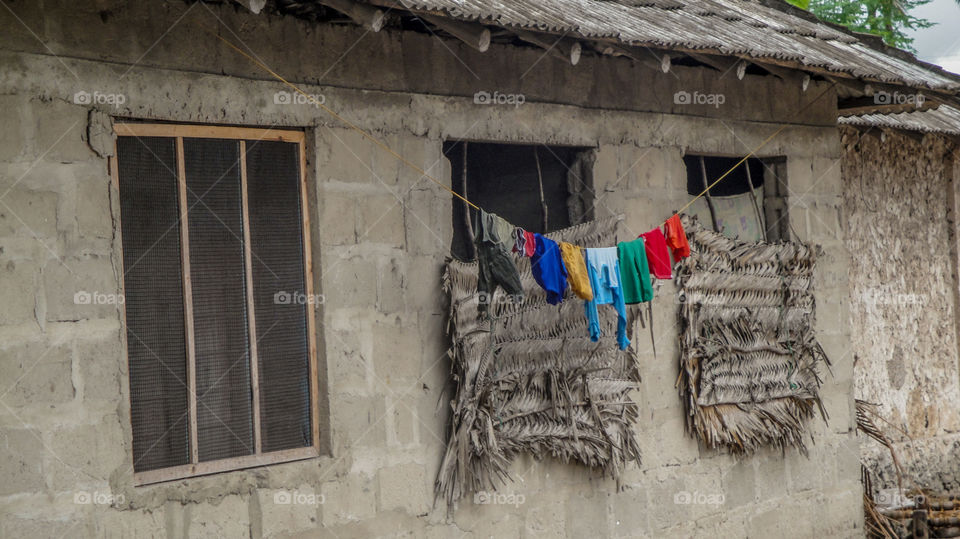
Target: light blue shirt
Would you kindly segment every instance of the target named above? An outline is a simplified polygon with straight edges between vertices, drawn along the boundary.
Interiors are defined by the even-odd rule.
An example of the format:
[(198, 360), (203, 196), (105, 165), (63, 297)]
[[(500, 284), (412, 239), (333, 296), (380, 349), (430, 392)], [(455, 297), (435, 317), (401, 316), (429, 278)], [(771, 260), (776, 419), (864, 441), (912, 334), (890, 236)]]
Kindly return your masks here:
[(589, 248), (585, 250), (585, 260), (589, 279), (593, 292), (593, 300), (585, 301), (585, 311), (589, 327), (589, 334), (592, 341), (597, 342), (601, 334), (598, 316), (597, 305), (612, 304), (618, 313), (617, 336), (618, 347), (622, 350), (629, 346), (630, 342), (626, 334), (626, 311), (623, 293), (620, 283), (620, 273), (617, 248), (612, 246), (606, 248)]

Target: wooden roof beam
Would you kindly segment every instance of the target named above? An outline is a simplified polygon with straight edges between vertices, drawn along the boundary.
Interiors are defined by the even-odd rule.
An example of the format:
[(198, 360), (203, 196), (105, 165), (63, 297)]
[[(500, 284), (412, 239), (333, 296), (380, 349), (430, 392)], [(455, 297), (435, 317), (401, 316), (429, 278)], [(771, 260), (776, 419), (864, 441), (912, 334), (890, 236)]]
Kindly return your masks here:
[(267, 0), (237, 0), (238, 3), (245, 7), (254, 14), (258, 14), (262, 11), (266, 4)]
[(753, 63), (766, 70), (770, 73), (784, 81), (791, 82), (799, 82), (803, 92), (807, 90), (811, 81), (811, 75), (803, 71), (794, 70), (763, 62), (758, 62), (754, 61)]
[(356, 23), (375, 32), (379, 32), (383, 28), (385, 16), (384, 11), (371, 5), (359, 3), (352, 0), (318, 0), (319, 4), (329, 7), (346, 15)]
[(577, 65), (581, 57), (582, 47), (579, 41), (572, 40), (568, 40), (554, 36), (545, 36), (522, 30), (516, 30), (515, 33), (520, 39), (538, 46), (544, 49), (551, 55), (572, 65)]
[(745, 60), (690, 52), (685, 53), (699, 62), (712, 67), (724, 74), (732, 71), (736, 73), (738, 80), (742, 80), (745, 75), (746, 68), (749, 63)]
[(444, 17), (427, 14), (415, 13), (417, 16), (461, 40), (469, 46), (481, 52), (486, 52), (489, 48), (491, 40), (491, 32), (481, 24), (463, 22)]

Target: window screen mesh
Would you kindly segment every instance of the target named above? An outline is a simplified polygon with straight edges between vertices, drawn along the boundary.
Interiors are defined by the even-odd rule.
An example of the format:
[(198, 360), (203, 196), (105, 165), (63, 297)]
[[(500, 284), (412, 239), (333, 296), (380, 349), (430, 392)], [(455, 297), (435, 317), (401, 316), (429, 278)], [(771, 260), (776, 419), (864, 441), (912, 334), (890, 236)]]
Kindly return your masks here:
[(248, 209), (251, 240), (260, 391), (262, 447), (265, 452), (311, 445), (307, 319), (305, 296), (303, 239), (300, 200), (299, 154), (297, 145), (292, 143), (247, 141), (247, 165)]
[(187, 375), (178, 197), (175, 139), (168, 138), (121, 137), (117, 140), (126, 319), (129, 369), (134, 470), (138, 472), (186, 464), (190, 459)]
[(197, 423), (199, 461), (206, 461), (251, 454), (255, 451), (253, 438), (251, 386), (248, 349), (242, 206), (239, 156), (239, 141), (215, 139), (184, 139), (184, 155), (189, 215), (188, 220), (196, 360)]

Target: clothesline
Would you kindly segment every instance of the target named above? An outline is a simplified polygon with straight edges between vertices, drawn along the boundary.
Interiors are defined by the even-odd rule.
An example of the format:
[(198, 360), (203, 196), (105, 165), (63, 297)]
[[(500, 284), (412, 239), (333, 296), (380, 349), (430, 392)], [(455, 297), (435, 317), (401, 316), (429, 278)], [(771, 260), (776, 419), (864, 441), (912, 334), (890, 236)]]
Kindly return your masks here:
[[(201, 29), (217, 38), (251, 62), (259, 67), (319, 108), (323, 110), (409, 167), (476, 210), (481, 210), (480, 206), (470, 201), (464, 196), (450, 188), (418, 166), (408, 160), (384, 143), (353, 123), (344, 118), (311, 95), (305, 92), (296, 85), (290, 82), (267, 66), (244, 51), (219, 34), (197, 23)], [(674, 212), (669, 219), (677, 216), (688, 208), (699, 199), (705, 196), (710, 190), (734, 171), (791, 124), (785, 123), (764, 140), (760, 145), (750, 152), (696, 196), (685, 204), (681, 209)], [(838, 83), (834, 82), (798, 111), (793, 117), (797, 117), (828, 93)]]

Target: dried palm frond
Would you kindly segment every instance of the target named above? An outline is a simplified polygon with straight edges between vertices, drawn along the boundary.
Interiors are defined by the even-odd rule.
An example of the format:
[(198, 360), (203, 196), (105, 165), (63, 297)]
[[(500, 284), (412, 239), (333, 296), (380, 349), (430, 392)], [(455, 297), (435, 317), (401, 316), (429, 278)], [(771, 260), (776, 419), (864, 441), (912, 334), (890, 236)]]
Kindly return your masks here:
[(749, 454), (769, 444), (782, 450), (793, 446), (805, 454), (804, 424), (818, 412), (827, 420), (819, 395), (819, 363), (830, 363), (814, 336), (813, 272), (818, 249), (799, 243), (750, 243), (733, 240), (703, 228), (693, 219), (682, 217), (693, 254), (678, 265), (677, 276), (680, 291), (681, 365), (678, 387), (686, 409), (687, 429), (709, 448), (724, 448), (736, 454)]
[(892, 442), (886, 435), (882, 429), (874, 422), (873, 418), (878, 416), (875, 409), (877, 405), (859, 399), (855, 399), (857, 425), (857, 429), (876, 441), (885, 447), (889, 450), (897, 477), (898, 490), (902, 491), (903, 487), (903, 471)]

